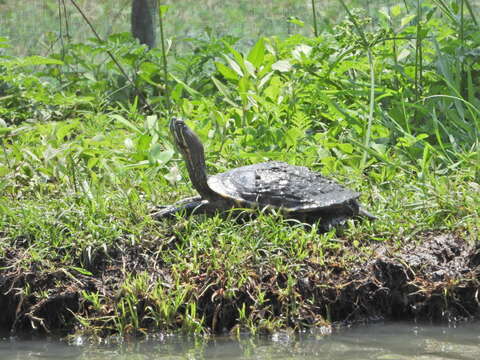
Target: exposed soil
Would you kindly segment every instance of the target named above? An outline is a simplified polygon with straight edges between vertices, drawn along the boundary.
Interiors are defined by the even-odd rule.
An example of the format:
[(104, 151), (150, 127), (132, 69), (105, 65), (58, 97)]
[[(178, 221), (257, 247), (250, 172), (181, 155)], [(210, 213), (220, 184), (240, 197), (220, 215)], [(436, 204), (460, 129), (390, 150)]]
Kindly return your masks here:
[[(251, 281), (235, 292), (236, 297), (223, 297), (223, 274), (209, 271), (206, 265), (204, 275), (194, 276), (185, 274), (187, 280), (192, 284), (198, 315), (204, 317), (206, 325), (214, 332), (228, 331), (238, 325), (237, 317), (238, 311), (244, 304), (252, 319), (260, 320), (266, 316), (283, 318), (288, 325), (295, 328), (325, 324), (327, 320), (331, 322), (346, 322), (367, 321), (372, 319), (450, 321), (478, 317), (480, 310), (479, 294), (480, 248), (467, 243), (459, 233), (427, 232), (409, 241), (409, 245), (396, 249), (376, 244), (372, 254), (355, 257), (351, 262), (339, 261), (339, 257), (328, 257), (325, 264), (306, 262), (297, 277), (293, 298), (286, 299), (282, 290), (286, 288), (287, 274), (279, 274), (268, 268), (254, 269)], [(119, 286), (128, 274), (148, 271), (152, 278), (168, 282), (170, 277), (168, 268), (163, 268), (154, 255), (153, 249), (156, 245), (152, 244), (152, 257), (145, 256), (145, 247), (141, 256), (138, 248), (131, 246), (111, 254), (96, 254), (92, 267), (93, 276), (82, 275), (70, 269), (63, 269), (50, 273), (38, 271), (33, 263), (29, 269), (22, 268), (20, 259), (25, 251), (22, 247), (12, 248), (5, 258), (0, 260), (0, 329), (14, 335), (37, 334), (68, 334), (78, 329), (79, 323), (74, 314), (90, 317), (114, 315), (113, 305), (119, 294)], [(112, 301), (100, 310), (95, 310), (82, 297), (82, 290), (96, 291)], [(150, 319), (142, 317), (149, 301), (139, 297), (137, 307), (144, 328), (151, 329)], [(258, 307), (252, 294), (260, 287), (266, 291), (268, 308)], [(293, 317), (285, 303), (295, 301), (300, 309)], [(343, 251), (354, 253), (360, 250), (347, 248)]]

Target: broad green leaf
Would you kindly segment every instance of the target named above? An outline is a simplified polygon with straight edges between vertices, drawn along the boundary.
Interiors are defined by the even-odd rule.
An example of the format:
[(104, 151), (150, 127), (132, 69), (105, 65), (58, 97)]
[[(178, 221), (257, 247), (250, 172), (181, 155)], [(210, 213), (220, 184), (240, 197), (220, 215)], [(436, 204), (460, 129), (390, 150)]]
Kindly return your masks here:
[(218, 62), (215, 62), (215, 65), (217, 69), (225, 78), (229, 80), (233, 80), (238, 81), (239, 77), (237, 73), (233, 70), (222, 63)]
[[(231, 46), (231, 45), (224, 41), (225, 42), (223, 42), (233, 56), (236, 62), (241, 66), (243, 66), (243, 62), (244, 60), (242, 55)], [(240, 76), (242, 76), (241, 74)]]
[(259, 68), (262, 64), (264, 59), (265, 53), (265, 45), (264, 38), (260, 38), (254, 46), (250, 51), (247, 57), (248, 61), (249, 61), (256, 67), (254, 68)]
[(237, 73), (239, 77), (243, 77), (244, 76), (243, 72), (241, 68), (238, 64), (237, 62), (236, 62), (228, 56), (224, 56), (228, 63), (231, 69)]
[(337, 144), (337, 146), (341, 151), (348, 154), (352, 154), (353, 152), (353, 146), (351, 144), (347, 143), (341, 143)]
[(162, 147), (160, 144), (156, 143), (151, 146), (148, 157), (149, 159), (150, 164), (153, 165), (157, 162), (157, 159), (160, 155), (162, 151)]
[(174, 151), (169, 149), (170, 150), (163, 150), (162, 152), (162, 146), (159, 144), (155, 144), (151, 147), (149, 155), (149, 160), (152, 165), (155, 164), (159, 164), (163, 165), (165, 164), (173, 157)]

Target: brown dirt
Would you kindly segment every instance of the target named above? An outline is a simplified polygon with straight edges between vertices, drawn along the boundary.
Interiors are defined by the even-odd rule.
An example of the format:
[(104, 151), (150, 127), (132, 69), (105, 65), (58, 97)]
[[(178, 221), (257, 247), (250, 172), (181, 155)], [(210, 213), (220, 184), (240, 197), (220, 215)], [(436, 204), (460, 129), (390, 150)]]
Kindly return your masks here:
[[(409, 245), (397, 249), (376, 244), (369, 255), (362, 255), (349, 262), (341, 261), (341, 256), (327, 257), (326, 263), (306, 262), (298, 273), (293, 298), (286, 299), (282, 292), (286, 286), (288, 274), (279, 274), (268, 268), (253, 269), (251, 282), (236, 291), (234, 298), (223, 297), (224, 274), (207, 271), (201, 276), (184, 275), (192, 285), (199, 315), (204, 317), (206, 323), (213, 332), (228, 331), (238, 325), (236, 318), (237, 310), (245, 304), (252, 318), (260, 321), (268, 312), (271, 318), (279, 317), (285, 319), (285, 323), (294, 328), (324, 324), (326, 320), (343, 323), (376, 319), (395, 320), (406, 320), (453, 321), (479, 317), (480, 305), (478, 292), (480, 281), (480, 247), (468, 244), (459, 233), (426, 232), (409, 241)], [(147, 271), (156, 279), (169, 279), (169, 271), (157, 262), (152, 244), (151, 257), (140, 255), (139, 250), (133, 246), (111, 254), (96, 253), (92, 266), (93, 277), (62, 269), (48, 273), (37, 270), (35, 264), (31, 264), (29, 269), (23, 269), (18, 265), (25, 250), (21, 248), (12, 249), (0, 263), (0, 330), (14, 335), (37, 334), (67, 334), (79, 327), (74, 314), (81, 314), (85, 316), (107, 316), (113, 314), (112, 306), (105, 306), (101, 313), (95, 313), (81, 295), (82, 290), (97, 291), (114, 303), (126, 274)], [(267, 292), (268, 310), (256, 306), (253, 294), (260, 287)], [(139, 299), (138, 304), (140, 319), (148, 303), (148, 299)], [(293, 301), (300, 309), (293, 315), (288, 312)], [(149, 320), (145, 318), (141, 321), (145, 328), (149, 329)], [(344, 253), (355, 253), (357, 249), (345, 248)]]

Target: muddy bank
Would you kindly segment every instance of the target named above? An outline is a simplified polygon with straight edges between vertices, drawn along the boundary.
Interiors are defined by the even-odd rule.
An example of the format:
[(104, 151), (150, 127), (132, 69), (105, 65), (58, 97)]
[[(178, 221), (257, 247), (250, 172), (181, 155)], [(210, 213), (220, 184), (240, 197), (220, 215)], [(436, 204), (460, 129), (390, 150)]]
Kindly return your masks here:
[[(251, 277), (237, 288), (229, 289), (227, 275), (218, 270), (212, 271), (206, 263), (204, 268), (175, 275), (178, 279), (173, 282), (170, 269), (158, 260), (158, 244), (150, 241), (142, 248), (124, 243), (117, 249), (106, 253), (99, 251), (93, 254), (90, 266), (82, 270), (60, 265), (55, 272), (40, 271), (33, 261), (26, 269), (21, 259), (26, 250), (20, 246), (12, 247), (0, 262), (0, 330), (16, 336), (54, 334), (65, 335), (79, 330), (104, 336), (119, 332), (135, 334), (161, 330), (189, 329), (196, 320), (204, 330), (217, 333), (239, 328), (253, 328), (268, 331), (278, 327), (303, 328), (337, 322), (367, 321), (371, 319), (453, 321), (478, 317), (480, 310), (479, 294), (480, 248), (466, 242), (461, 233), (426, 232), (418, 235), (402, 247), (392, 248), (385, 244), (372, 243), (368, 251), (347, 246), (326, 255), (321, 262), (309, 257), (295, 273), (279, 273), (265, 263), (245, 262), (251, 271)], [(126, 282), (137, 274), (142, 274), (148, 290), (139, 290), (134, 301), (126, 300)], [(181, 287), (182, 303), (168, 309), (166, 304), (177, 299)], [(163, 252), (174, 245), (175, 239), (171, 238), (162, 245)], [(96, 304), (86, 294), (95, 294), (99, 300)], [(130, 312), (125, 310), (126, 303)]]

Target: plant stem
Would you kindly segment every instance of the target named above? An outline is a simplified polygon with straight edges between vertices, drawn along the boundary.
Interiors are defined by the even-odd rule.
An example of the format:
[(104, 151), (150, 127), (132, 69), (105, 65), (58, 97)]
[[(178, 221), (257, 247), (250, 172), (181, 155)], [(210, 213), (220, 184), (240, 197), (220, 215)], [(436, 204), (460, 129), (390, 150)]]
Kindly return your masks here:
[(165, 90), (166, 98), (166, 108), (169, 115), (171, 113), (171, 109), (170, 96), (168, 84), (168, 65), (167, 61), (165, 41), (164, 32), (163, 22), (162, 9), (161, 1), (159, 1), (159, 22), (162, 52), (163, 67), (164, 75)]
[(420, 0), (417, 0), (417, 18), (416, 39), (416, 43), (415, 66), (415, 92), (416, 100), (417, 102), (421, 94), (422, 81), (423, 71), (423, 62), (422, 39), (422, 34), (421, 21), (422, 15), (421, 4)]
[(375, 102), (375, 78), (374, 63), (372, 51), (370, 47), (366, 49), (369, 63), (370, 71), (370, 92), (369, 113), (367, 125), (365, 132), (364, 141), (365, 150), (363, 152), (360, 168), (364, 168), (366, 163), (367, 157), (367, 150), (369, 146), (371, 134), (371, 129), (373, 121)]

